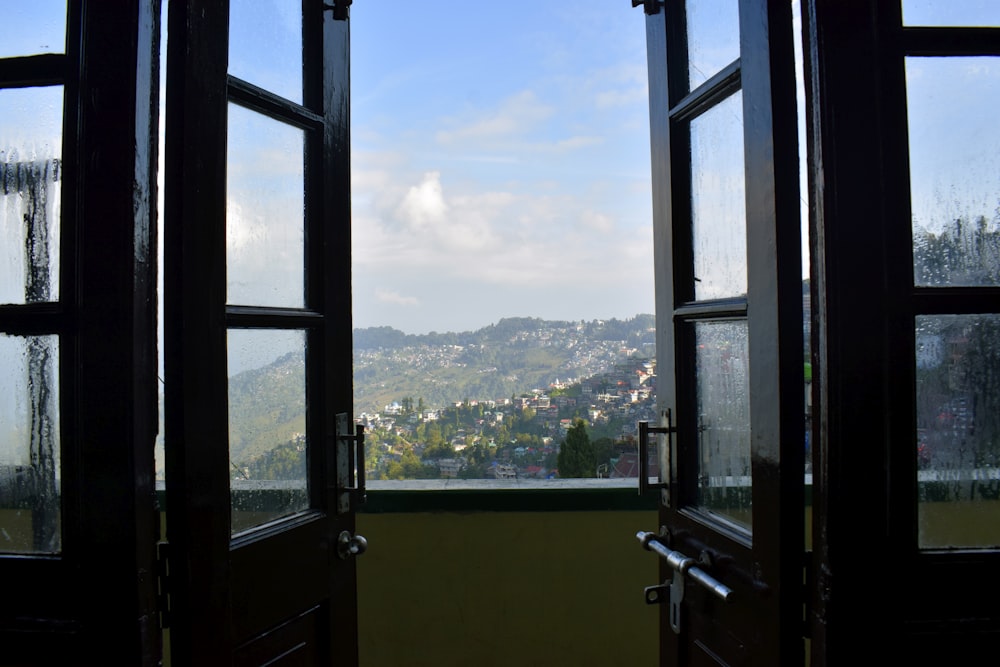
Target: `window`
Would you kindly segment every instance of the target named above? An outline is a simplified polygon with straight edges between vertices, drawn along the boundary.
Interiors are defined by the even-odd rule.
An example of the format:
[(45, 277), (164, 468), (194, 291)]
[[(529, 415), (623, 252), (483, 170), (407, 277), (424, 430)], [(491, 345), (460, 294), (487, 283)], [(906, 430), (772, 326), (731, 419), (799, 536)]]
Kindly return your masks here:
[(965, 50), (949, 44), (962, 29), (942, 26), (986, 25), (1000, 18), (992, 4), (963, 2), (945, 12), (928, 2), (903, 2), (903, 18), (911, 33), (923, 37), (923, 43), (913, 43), (904, 59), (909, 167), (909, 199), (913, 258), (916, 412), (917, 544), (922, 549), (994, 548), (1000, 544), (1000, 531), (994, 515), (1000, 492), (1000, 438), (998, 434), (996, 397), (1000, 389), (1000, 331), (995, 302), (1000, 281), (1000, 191), (995, 177), (1000, 135), (988, 110), (1000, 96), (1000, 65), (997, 31), (981, 31), (979, 45), (965, 39)]
[[(639, 13), (599, 1), (563, 5), (520, 1), (462, 11), (447, 3), (384, 2), (355, 6), (352, 18), (352, 111), (355, 369), (355, 416), (367, 426), (369, 489), (403, 477), (410, 487), (553, 485), (559, 450), (576, 418), (586, 420), (588, 437), (599, 448), (580, 474), (605, 478), (602, 483), (636, 485), (636, 422), (656, 419), (648, 121), (643, 21)], [(609, 479), (630, 474), (630, 482)]]
[(62, 550), (61, 509), (60, 379), (60, 325), (56, 314), (60, 300), (63, 168), (63, 83), (52, 67), (33, 55), (60, 53), (65, 50), (65, 10), (59, 2), (46, 7), (17, 8), (0, 31), (0, 57), (8, 57), (7, 77), (0, 73), (0, 514), (0, 553), (56, 554)]

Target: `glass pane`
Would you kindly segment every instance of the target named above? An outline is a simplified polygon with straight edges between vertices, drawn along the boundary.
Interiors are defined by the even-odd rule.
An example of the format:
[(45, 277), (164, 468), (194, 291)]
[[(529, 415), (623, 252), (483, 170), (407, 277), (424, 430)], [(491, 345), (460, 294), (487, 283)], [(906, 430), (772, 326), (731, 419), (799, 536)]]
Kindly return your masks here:
[(748, 348), (748, 327), (746, 321), (715, 321), (695, 323), (699, 472), (698, 505), (704, 509), (717, 513), (747, 528), (751, 527), (751, 468)]
[(919, 497), (918, 545), (922, 548), (960, 547), (1000, 547), (1000, 314), (920, 316), (916, 318), (917, 430), (916, 454)]
[(689, 83), (692, 90), (740, 57), (740, 40), (738, 0), (712, 0), (686, 3), (689, 59)]
[(0, 21), (0, 58), (33, 55), (48, 53), (63, 53), (65, 49), (66, 17), (67, 12), (65, 0), (34, 0), (30, 2), (6, 2), (3, 9), (3, 21)]
[(302, 0), (230, 0), (229, 72), (235, 76), (298, 103), (302, 104)]
[(0, 553), (58, 553), (61, 548), (60, 523), (60, 467), (58, 357), (59, 349), (57, 336), (14, 337), (0, 334)]
[(914, 268), (915, 284), (922, 286), (987, 286), (1000, 284), (1000, 134), (992, 101), (1000, 92), (1000, 59), (979, 57), (921, 58), (906, 59)]
[(305, 332), (299, 331), (250, 330), (231, 330), (228, 335), (230, 460), (233, 468), (231, 488), (232, 514), (232, 532), (236, 533), (309, 507), (306, 467), (307, 455), (306, 429)]
[(0, 303), (19, 304), (58, 300), (59, 256), (60, 237), (59, 232), (61, 181), (62, 110), (63, 90), (61, 86), (0, 90)]
[(692, 217), (695, 281), (695, 298), (701, 300), (746, 295), (747, 284), (744, 161), (742, 103), (742, 94), (738, 92), (691, 122)]
[(1000, 22), (1000, 5), (994, 0), (950, 0), (946, 3), (939, 0), (903, 0), (902, 4), (904, 25), (915, 26), (997, 26)]
[(305, 306), (304, 281), (304, 131), (230, 103), (229, 111), (227, 162), (227, 301), (232, 304), (287, 307)]

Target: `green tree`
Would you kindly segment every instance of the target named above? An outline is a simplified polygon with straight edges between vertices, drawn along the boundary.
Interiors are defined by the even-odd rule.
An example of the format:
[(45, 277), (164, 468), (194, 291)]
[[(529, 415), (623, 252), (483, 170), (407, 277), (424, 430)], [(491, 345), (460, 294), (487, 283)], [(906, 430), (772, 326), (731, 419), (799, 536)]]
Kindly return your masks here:
[(610, 461), (614, 454), (614, 442), (612, 438), (608, 437), (603, 437), (593, 440), (594, 460), (594, 470), (596, 471), (597, 466), (604, 464), (610, 464)]
[(594, 459), (594, 449), (586, 430), (586, 425), (584, 421), (578, 419), (569, 430), (565, 440), (562, 444), (558, 456), (558, 466), (560, 478), (588, 478), (596, 476), (596, 467)]

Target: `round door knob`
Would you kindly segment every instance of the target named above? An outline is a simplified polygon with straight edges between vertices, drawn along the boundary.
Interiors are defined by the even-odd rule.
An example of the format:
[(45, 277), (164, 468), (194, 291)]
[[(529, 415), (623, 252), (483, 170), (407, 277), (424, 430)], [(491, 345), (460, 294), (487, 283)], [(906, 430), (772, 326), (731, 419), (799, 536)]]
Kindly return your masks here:
[(360, 535), (353, 535), (348, 531), (345, 530), (340, 533), (338, 540), (338, 553), (341, 559), (346, 559), (350, 557), (363, 554), (367, 549), (367, 539)]

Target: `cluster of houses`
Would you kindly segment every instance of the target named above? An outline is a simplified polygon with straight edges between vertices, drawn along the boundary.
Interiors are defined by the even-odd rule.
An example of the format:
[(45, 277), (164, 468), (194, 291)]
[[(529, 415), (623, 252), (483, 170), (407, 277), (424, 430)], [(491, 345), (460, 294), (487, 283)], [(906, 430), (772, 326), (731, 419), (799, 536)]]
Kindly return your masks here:
[[(550, 477), (555, 473), (540, 464), (543, 459), (558, 451), (559, 445), (576, 418), (584, 416), (591, 425), (602, 425), (616, 419), (622, 426), (615, 440), (634, 442), (638, 421), (655, 421), (655, 360), (630, 359), (616, 365), (607, 372), (578, 382), (579, 391), (557, 380), (546, 390), (537, 389), (520, 397), (454, 403), (456, 407), (481, 407), (481, 417), (477, 420), (474, 434), (462, 429), (454, 435), (451, 443), (459, 457), (435, 460), (441, 478), (459, 477), (467, 462), (461, 455), (469, 436), (482, 437), (485, 429), (502, 425), (507, 418), (516, 415), (529, 419), (536, 433), (543, 432), (542, 447), (508, 446), (488, 440), (488, 444), (503, 453), (486, 471), (488, 478), (507, 479), (522, 477)], [(414, 439), (417, 425), (440, 420), (443, 411), (439, 408), (408, 409), (394, 401), (378, 413), (361, 413), (356, 420), (370, 431), (388, 431), (408, 441)], [(632, 465), (623, 454), (601, 471), (604, 476), (634, 476)]]

